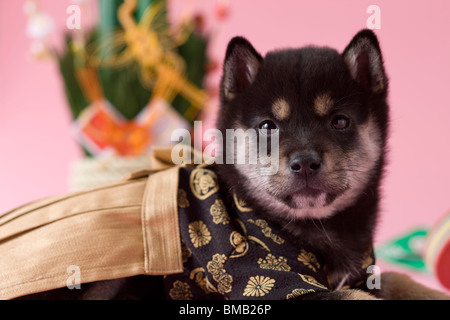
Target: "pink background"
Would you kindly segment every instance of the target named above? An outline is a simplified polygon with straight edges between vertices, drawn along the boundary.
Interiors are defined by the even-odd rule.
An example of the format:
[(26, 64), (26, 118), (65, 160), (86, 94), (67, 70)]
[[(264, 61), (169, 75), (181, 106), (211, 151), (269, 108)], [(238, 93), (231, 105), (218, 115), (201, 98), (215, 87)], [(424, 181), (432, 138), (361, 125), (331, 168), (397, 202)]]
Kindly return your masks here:
[[(221, 62), (228, 40), (235, 35), (244, 35), (263, 54), (274, 48), (303, 46), (308, 44), (327, 45), (342, 51), (355, 33), (366, 26), (368, 5), (375, 4), (381, 8), (381, 29), (376, 31), (380, 41), (390, 82), (391, 130), (389, 160), (384, 186), (381, 218), (377, 235), (377, 244), (418, 226), (431, 226), (450, 209), (449, 183), (450, 179), (450, 110), (448, 94), (450, 87), (450, 28), (448, 21), (450, 2), (446, 0), (418, 1), (399, 0), (395, 1), (381, 0), (373, 1), (351, 0), (290, 1), (286, 0), (270, 1), (231, 0), (231, 12), (211, 50), (211, 56)], [(22, 11), (23, 1), (0, 0), (0, 213), (34, 199), (66, 192), (71, 162), (81, 157), (81, 153), (70, 133), (69, 127), (71, 120), (56, 63), (49, 61), (33, 61), (26, 57), (30, 42), (25, 33), (26, 19)], [(65, 31), (66, 9), (71, 2), (60, 0), (41, 0), (41, 9), (47, 12), (56, 20), (57, 31)], [(178, 15), (188, 3), (207, 14), (211, 23), (213, 11), (213, 1), (197, 1), (171, 0), (172, 15)], [(62, 38), (60, 32), (52, 39), (59, 42)], [(217, 74), (212, 77), (212, 84), (217, 84)], [(432, 279), (425, 278), (432, 285), (439, 287)]]

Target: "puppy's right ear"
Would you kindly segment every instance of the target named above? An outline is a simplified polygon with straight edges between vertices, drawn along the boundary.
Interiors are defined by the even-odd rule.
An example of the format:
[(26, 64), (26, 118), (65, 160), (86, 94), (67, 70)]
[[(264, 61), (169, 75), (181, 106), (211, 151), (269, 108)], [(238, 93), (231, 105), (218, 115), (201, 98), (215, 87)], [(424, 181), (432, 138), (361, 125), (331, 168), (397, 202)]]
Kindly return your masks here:
[(223, 74), (221, 84), (221, 99), (223, 103), (233, 99), (247, 88), (254, 80), (258, 71), (261, 62), (263, 58), (244, 37), (234, 37), (229, 43), (227, 49), (223, 69)]

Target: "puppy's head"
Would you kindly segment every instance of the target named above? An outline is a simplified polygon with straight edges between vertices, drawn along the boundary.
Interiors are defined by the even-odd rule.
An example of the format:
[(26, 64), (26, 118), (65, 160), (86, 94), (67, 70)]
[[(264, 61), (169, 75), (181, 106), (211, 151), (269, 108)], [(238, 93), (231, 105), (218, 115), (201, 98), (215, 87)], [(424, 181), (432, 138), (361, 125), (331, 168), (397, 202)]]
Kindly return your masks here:
[[(257, 140), (247, 139), (239, 144), (227, 139), (224, 148), (226, 160), (232, 152), (235, 161), (231, 164), (228, 160), (222, 167), (225, 177), (245, 195), (250, 204), (289, 218), (326, 218), (349, 206), (366, 193), (369, 185), (377, 188), (383, 160), (388, 118), (386, 99), (388, 86), (379, 45), (375, 34), (367, 29), (357, 34), (342, 54), (330, 48), (307, 47), (270, 52), (263, 58), (245, 38), (237, 37), (230, 41), (226, 54), (221, 85), (221, 107), (217, 125), (225, 138), (227, 129), (257, 132)], [(261, 174), (268, 163), (261, 156), (277, 157), (277, 170), (271, 174)], [(243, 163), (236, 156), (240, 144), (248, 149)], [(267, 140), (269, 154), (258, 149), (262, 140)], [(256, 154), (257, 161), (251, 161), (251, 154)]]

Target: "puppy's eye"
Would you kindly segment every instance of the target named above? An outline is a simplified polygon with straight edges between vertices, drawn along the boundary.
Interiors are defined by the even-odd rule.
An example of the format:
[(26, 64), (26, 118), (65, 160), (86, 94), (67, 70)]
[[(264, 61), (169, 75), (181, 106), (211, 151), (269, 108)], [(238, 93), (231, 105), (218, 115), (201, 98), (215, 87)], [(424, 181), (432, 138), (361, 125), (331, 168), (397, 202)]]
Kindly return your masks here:
[(262, 122), (261, 122), (258, 127), (259, 129), (266, 130), (265, 133), (269, 135), (275, 133), (278, 128), (274, 122), (270, 120), (266, 120)]
[(336, 115), (332, 120), (331, 124), (334, 129), (339, 130), (343, 130), (347, 129), (350, 125), (350, 119), (347, 117), (343, 115)]

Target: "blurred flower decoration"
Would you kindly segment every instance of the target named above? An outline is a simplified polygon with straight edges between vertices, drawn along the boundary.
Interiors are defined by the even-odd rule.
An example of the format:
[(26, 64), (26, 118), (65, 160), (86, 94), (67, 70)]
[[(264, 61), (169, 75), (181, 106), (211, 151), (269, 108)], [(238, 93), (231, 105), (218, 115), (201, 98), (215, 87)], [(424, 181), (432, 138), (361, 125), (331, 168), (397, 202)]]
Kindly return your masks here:
[(218, 20), (224, 20), (228, 17), (230, 10), (229, 11), (230, 5), (230, 0), (218, 0), (216, 3), (216, 16)]
[(26, 34), (32, 41), (30, 46), (30, 50), (31, 54), (35, 57), (43, 58), (49, 56), (49, 52), (47, 49), (46, 42), (51, 33), (54, 31), (54, 22), (51, 17), (47, 14), (38, 10), (38, 5), (36, 0), (27, 0), (24, 4), (23, 10), (28, 19), (26, 27)]
[(27, 27), (27, 34), (30, 38), (37, 39), (41, 40), (46, 38), (54, 29), (54, 23), (51, 17), (44, 13), (37, 12), (31, 14), (29, 20)]

